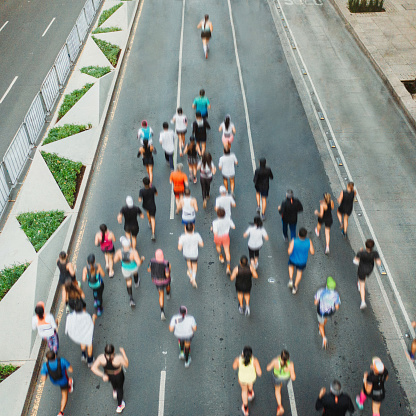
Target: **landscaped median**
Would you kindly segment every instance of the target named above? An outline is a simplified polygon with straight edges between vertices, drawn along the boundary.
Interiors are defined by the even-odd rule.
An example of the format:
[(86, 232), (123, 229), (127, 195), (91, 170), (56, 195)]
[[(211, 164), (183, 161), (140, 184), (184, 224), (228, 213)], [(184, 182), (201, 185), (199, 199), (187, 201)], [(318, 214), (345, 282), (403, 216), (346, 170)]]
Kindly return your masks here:
[(47, 310), (51, 309), (58, 283), (59, 272), (56, 267), (56, 260), (60, 251), (68, 249), (75, 226), (87, 183), (98, 147), (103, 126), (126, 47), (128, 38), (139, 3), (135, 0), (116, 1), (106, 0), (93, 36), (89, 35), (53, 118), (50, 123), (50, 127), (41, 144), (35, 151), (32, 164), (0, 236), (0, 315), (14, 318), (0, 320), (0, 333), (8, 335), (1, 338), (0, 351), (0, 379), (5, 379), (0, 384), (0, 403), (7, 411), (7, 416), (20, 416), (26, 399), (32, 375), (40, 350), (41, 340), (31, 329), (31, 320), (36, 303), (43, 299)]

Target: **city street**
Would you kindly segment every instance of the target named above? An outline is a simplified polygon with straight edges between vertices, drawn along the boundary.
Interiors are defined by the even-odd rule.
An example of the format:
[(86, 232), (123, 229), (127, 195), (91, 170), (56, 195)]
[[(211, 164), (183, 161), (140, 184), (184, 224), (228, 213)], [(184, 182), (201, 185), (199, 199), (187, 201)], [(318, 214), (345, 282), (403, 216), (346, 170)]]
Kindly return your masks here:
[[(372, 294), (366, 310), (360, 311), (356, 284), (356, 267), (352, 262), (355, 253), (348, 240), (342, 238), (334, 209), (330, 253), (326, 256), (323, 230), (319, 239), (314, 235), (315, 213), (324, 192), (331, 192), (331, 175), (318, 148), (267, 2), (255, 0), (250, 2), (202, 1), (186, 2), (183, 31), (182, 58), (179, 62), (183, 1), (142, 0), (137, 30), (133, 29), (134, 40), (119, 81), (120, 95), (116, 94), (92, 178), (71, 251), (79, 280), (88, 254), (95, 253), (98, 262), (105, 266), (104, 257), (94, 243), (94, 236), (102, 222), (117, 235), (116, 250), (124, 228), (115, 219), (127, 195), (132, 195), (136, 203), (146, 170), (137, 155), (138, 143), (136, 136), (141, 120), (146, 119), (155, 132), (154, 143), (159, 153), (155, 156), (154, 185), (157, 189), (156, 242), (151, 241), (147, 220), (139, 220), (138, 252), (147, 258), (139, 272), (141, 283), (133, 292), (137, 305), (133, 311), (129, 306), (125, 283), (118, 263), (114, 279), (105, 278), (104, 313), (97, 319), (94, 337), (94, 356), (102, 353), (107, 342), (124, 348), (130, 361), (125, 384), (126, 415), (241, 415), (241, 393), (232, 363), (246, 345), (250, 345), (263, 370), (254, 387), (256, 398), (250, 405), (250, 415), (273, 415), (277, 411), (271, 374), (266, 372), (266, 365), (285, 348), (290, 352), (297, 378), (293, 385), (294, 398), (289, 402), (287, 389), (283, 389), (283, 405), (288, 415), (310, 416), (315, 414), (315, 401), (321, 388), (337, 378), (353, 400), (362, 387), (363, 372), (368, 371), (372, 356), (380, 356), (389, 372), (386, 397), (381, 408), (381, 415), (412, 415), (380, 328), (381, 317), (375, 315), (372, 304), (377, 293)], [(248, 255), (247, 242), (242, 235), (256, 214), (253, 163), (265, 156), (273, 172), (265, 224), (270, 239), (260, 251), (259, 279), (253, 283), (250, 318), (238, 314), (236, 292), (217, 256), (210, 227), (215, 218), (214, 203), (222, 180), (220, 171), (215, 175), (207, 208), (203, 210), (200, 183), (189, 185), (198, 202), (196, 228), (206, 244), (199, 252), (198, 289), (193, 289), (186, 274), (186, 263), (177, 247), (178, 237), (183, 231), (180, 217), (172, 214), (169, 169), (158, 141), (163, 122), (171, 119), (179, 101), (189, 121), (187, 139), (194, 119), (193, 101), (202, 87), (211, 103), (207, 147), (217, 167), (222, 151), (221, 135), (217, 129), (228, 112), (237, 130), (232, 149), (239, 162), (236, 172), (236, 207), (231, 214), (237, 228), (231, 234), (231, 266), (236, 266), (241, 255)], [(110, 415), (115, 413), (116, 403), (112, 398), (110, 385), (97, 378), (80, 359), (79, 347), (64, 335), (65, 312), (59, 330), (61, 343), (60, 352), (74, 367), (75, 392), (70, 396), (65, 415)], [(307, 229), (315, 247), (315, 255), (310, 258), (297, 294), (293, 296), (287, 286), (287, 246), (282, 237), (281, 221), (277, 209), (290, 187), (305, 207), (297, 225)], [(324, 285), (328, 276), (334, 276), (342, 302), (339, 310), (327, 325), (328, 349), (323, 351), (313, 301), (316, 290)], [(183, 303), (196, 320), (198, 327), (191, 348), (192, 364), (187, 370), (178, 359), (177, 342), (168, 329), (169, 319)], [(161, 322), (157, 292), (146, 269), (157, 248), (161, 248), (172, 265), (172, 298), (164, 303), (168, 321)], [(47, 381), (38, 407), (31, 415), (47, 416), (59, 413), (59, 390)], [(204, 59), (198, 25), (205, 13), (209, 14), (214, 27), (208, 60)], [(91, 290), (83, 283), (87, 299), (87, 311), (93, 313)], [(371, 405), (366, 403), (365, 411), (357, 414), (371, 415)], [(166, 384), (161, 383), (161, 371), (166, 371)], [(307, 62), (316, 65), (315, 58), (309, 54)], [(178, 159), (187, 168), (186, 157)]]

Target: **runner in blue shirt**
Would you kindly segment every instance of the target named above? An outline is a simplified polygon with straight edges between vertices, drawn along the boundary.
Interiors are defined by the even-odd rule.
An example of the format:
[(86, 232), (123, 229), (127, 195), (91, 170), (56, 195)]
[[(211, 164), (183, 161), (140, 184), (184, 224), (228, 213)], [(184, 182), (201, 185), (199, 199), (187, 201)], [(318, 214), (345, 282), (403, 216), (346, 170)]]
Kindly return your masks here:
[(193, 102), (192, 107), (192, 108), (196, 109), (196, 112), (200, 112), (202, 117), (205, 118), (203, 119), (208, 118), (208, 109), (212, 109), (209, 101), (207, 97), (205, 97), (205, 90), (201, 89), (199, 93), (199, 97), (196, 97)]

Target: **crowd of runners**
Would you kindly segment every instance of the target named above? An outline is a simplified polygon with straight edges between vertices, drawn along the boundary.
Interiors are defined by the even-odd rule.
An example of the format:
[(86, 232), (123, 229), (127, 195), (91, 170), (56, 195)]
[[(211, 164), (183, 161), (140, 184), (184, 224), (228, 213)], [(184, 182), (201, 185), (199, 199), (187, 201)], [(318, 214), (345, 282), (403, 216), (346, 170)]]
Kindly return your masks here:
[[(236, 228), (232, 218), (232, 210), (236, 207), (235, 196), (237, 158), (232, 150), (236, 128), (228, 113), (219, 127), (223, 154), (216, 164), (208, 150), (206, 133), (211, 127), (208, 121), (209, 100), (202, 88), (192, 104), (195, 114), (188, 143), (188, 118), (180, 107), (171, 119), (176, 131), (170, 129), (167, 121), (163, 123), (158, 144), (154, 142), (154, 131), (144, 119), (138, 132), (139, 149), (137, 157), (142, 159), (147, 175), (142, 180), (143, 185), (138, 194), (139, 208), (131, 195), (127, 197), (117, 216), (118, 224), (124, 223), (124, 235), (116, 236), (117, 232), (109, 230), (106, 224), (98, 225), (94, 245), (100, 247), (105, 265), (100, 264), (93, 253), (87, 255), (81, 278), (92, 291), (94, 314), (87, 313), (85, 294), (76, 278), (76, 268), (69, 260), (67, 253), (61, 252), (57, 259), (62, 289), (62, 300), (66, 311), (65, 334), (81, 348), (81, 361), (86, 362), (92, 372), (112, 385), (113, 397), (117, 402), (116, 412), (121, 413), (126, 406), (123, 396), (124, 372), (130, 362), (123, 348), (117, 354), (114, 345), (108, 343), (103, 352), (94, 359), (93, 338), (95, 321), (104, 313), (103, 293), (106, 285), (113, 284), (105, 279), (106, 275), (111, 279), (119, 275), (117, 263), (121, 263), (121, 274), (125, 280), (129, 307), (136, 307), (133, 292), (140, 287), (139, 268), (146, 260), (138, 251), (139, 218), (146, 218), (151, 232), (151, 240), (155, 242), (157, 236), (161, 243), (147, 263), (147, 271), (157, 289), (161, 321), (166, 320), (165, 299), (170, 300), (172, 267), (162, 251), (164, 231), (156, 228), (156, 198), (158, 194), (153, 178), (154, 157), (160, 144), (170, 171), (169, 179), (175, 199), (175, 211), (183, 225), (183, 231), (178, 239), (178, 248), (186, 261), (186, 274), (193, 288), (198, 289), (197, 277), (199, 250), (205, 246), (196, 224), (196, 216), (204, 216), (211, 196), (211, 184), (218, 168), (223, 178), (214, 205), (217, 218), (212, 222), (213, 241), (220, 263), (225, 263), (225, 273), (236, 287), (239, 314), (250, 316), (250, 296), (253, 280), (258, 278), (260, 250), (269, 237), (264, 225), (269, 187), (273, 174), (264, 157), (260, 159), (253, 179), (256, 198), (256, 214), (249, 227), (240, 236), (247, 239), (247, 254), (232, 262), (230, 251), (230, 231)], [(293, 295), (297, 295), (309, 255), (315, 255), (315, 248), (305, 228), (297, 229), (298, 214), (305, 208), (289, 189), (278, 210), (281, 217), (283, 240), (288, 243), (288, 287)], [(47, 343), (49, 350), (41, 370), (42, 379), (50, 378), (51, 382), (61, 388), (62, 397), (59, 416), (64, 414), (68, 396), (74, 389), (71, 364), (59, 355), (58, 323), (40, 301), (36, 306), (32, 326)], [(362, 410), (367, 398), (371, 398), (373, 416), (380, 415), (380, 405), (385, 395), (384, 384), (389, 375), (380, 358), (373, 357), (369, 372), (364, 373), (362, 389), (356, 397), (356, 405)], [(248, 403), (254, 399), (253, 383), (262, 375), (261, 367), (250, 346), (245, 346), (233, 363), (233, 369), (238, 371), (238, 380), (241, 387), (242, 414), (249, 415)], [(339, 309), (341, 303), (334, 278), (329, 275), (324, 286), (318, 289), (314, 297), (319, 333), (322, 338), (322, 348), (327, 349), (328, 343), (325, 328), (329, 318)], [(183, 304), (178, 313), (170, 318), (169, 329), (178, 340), (180, 360), (184, 360), (185, 369), (191, 365), (191, 341), (197, 329), (196, 321)], [(272, 375), (277, 405), (276, 415), (282, 415), (285, 411), (282, 405), (282, 387), (296, 379), (295, 367), (287, 350), (284, 350), (265, 367)], [(334, 380), (328, 392), (322, 387), (316, 402), (316, 410), (324, 409), (324, 415), (344, 415), (355, 410), (350, 397), (342, 391), (340, 381)], [(352, 260), (358, 265), (357, 286), (360, 296), (360, 309), (366, 308), (365, 295), (366, 279), (381, 260), (370, 238)], [(317, 220), (315, 235), (319, 237), (323, 226), (325, 239), (325, 255), (330, 254), (330, 235), (335, 205), (330, 193), (325, 193), (315, 213)], [(338, 197), (337, 217), (342, 235), (347, 238), (349, 218), (352, 212), (355, 195), (354, 185), (351, 181)], [(205, 57), (207, 60), (213, 26), (207, 14), (199, 24)], [(198, 184), (198, 175), (202, 193), (202, 214), (197, 200), (191, 193), (190, 184)], [(183, 164), (175, 160), (176, 151), (180, 159), (187, 158), (189, 174), (185, 174)], [(416, 353), (415, 341), (408, 356), (413, 360)], [(146, 274), (142, 267), (140, 275)]]

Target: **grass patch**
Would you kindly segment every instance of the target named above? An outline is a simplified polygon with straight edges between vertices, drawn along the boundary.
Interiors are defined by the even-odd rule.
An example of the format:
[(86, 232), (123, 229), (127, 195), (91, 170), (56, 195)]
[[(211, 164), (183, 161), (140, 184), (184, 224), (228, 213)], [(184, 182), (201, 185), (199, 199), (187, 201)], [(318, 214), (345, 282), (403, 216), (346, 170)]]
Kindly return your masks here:
[(108, 33), (111, 32), (121, 31), (122, 29), (118, 27), (111, 27), (105, 28), (97, 27), (93, 32), (92, 30), (92, 34)]
[(2, 299), (20, 277), (27, 268), (30, 263), (25, 263), (23, 264), (18, 264), (4, 269), (0, 271), (0, 300)]
[(54, 153), (47, 153), (43, 151), (41, 153), (48, 167), (70, 206), (73, 207), (75, 200), (75, 196), (77, 181), (77, 175), (81, 172), (82, 162), (75, 162), (71, 160), (60, 157)]
[(16, 367), (10, 364), (7, 365), (0, 365), (0, 383), (3, 381), (20, 367)]
[(91, 124), (87, 125), (83, 125), (65, 124), (64, 126), (52, 128), (49, 132), (47, 137), (41, 145), (45, 145), (62, 139), (79, 133), (91, 128), (92, 126)]
[(348, 0), (348, 7), (351, 13), (355, 13), (378, 12), (384, 12), (385, 10), (383, 6), (384, 2), (384, 0)]
[(89, 66), (87, 67), (83, 67), (81, 70), (82, 73), (92, 76), (96, 78), (99, 78), (105, 75), (110, 72), (111, 72), (111, 68), (109, 66), (105, 67), (93, 66)]
[(124, 4), (120, 3), (114, 6), (109, 9), (103, 11), (99, 17), (98, 26), (100, 26), (115, 12)]
[(22, 229), (37, 252), (41, 249), (46, 242), (64, 220), (64, 212), (56, 210), (57, 211), (51, 211), (31, 212), (20, 214), (17, 219)]
[(82, 89), (72, 91), (70, 94), (66, 94), (63, 101), (58, 113), (58, 120), (59, 120), (78, 102), (82, 97), (94, 84), (92, 83), (88, 83), (83, 86)]
[(119, 55), (121, 50), (118, 46), (92, 36), (92, 38), (100, 49), (104, 54), (109, 61), (113, 66), (114, 68), (117, 64)]

